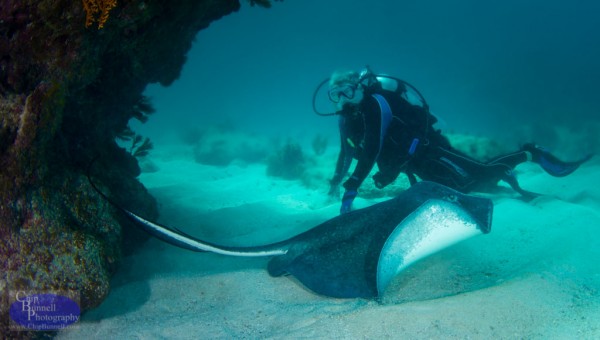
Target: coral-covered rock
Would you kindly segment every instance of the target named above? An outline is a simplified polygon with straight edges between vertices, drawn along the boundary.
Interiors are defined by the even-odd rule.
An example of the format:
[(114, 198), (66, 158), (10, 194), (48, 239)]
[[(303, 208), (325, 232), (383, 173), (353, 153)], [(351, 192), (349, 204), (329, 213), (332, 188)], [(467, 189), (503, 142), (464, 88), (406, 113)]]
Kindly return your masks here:
[[(7, 306), (9, 292), (16, 290), (39, 291), (66, 290), (78, 292), (82, 310), (97, 306), (108, 293), (110, 275), (121, 257), (123, 241), (132, 241), (126, 221), (93, 191), (86, 179), (87, 164), (98, 155), (92, 174), (96, 183), (115, 200), (151, 219), (157, 216), (156, 203), (136, 178), (140, 170), (134, 157), (117, 146), (114, 138), (126, 128), (129, 119), (140, 115), (136, 108), (146, 84), (156, 82), (168, 85), (177, 78), (197, 31), (208, 26), (210, 22), (240, 8), (238, 0), (161, 1), (157, 0), (135, 1), (100, 2), (61, 0), (4, 0), (0, 5), (0, 276), (0, 338), (12, 338), (9, 328)], [(110, 3), (112, 8), (100, 12), (103, 28), (87, 24), (83, 3)]]

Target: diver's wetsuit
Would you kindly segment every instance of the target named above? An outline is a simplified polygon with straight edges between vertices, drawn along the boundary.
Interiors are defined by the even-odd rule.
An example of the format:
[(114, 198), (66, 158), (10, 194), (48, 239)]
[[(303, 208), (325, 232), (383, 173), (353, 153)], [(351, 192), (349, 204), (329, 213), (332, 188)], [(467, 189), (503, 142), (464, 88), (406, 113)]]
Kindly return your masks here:
[(505, 180), (516, 190), (524, 195), (532, 194), (521, 189), (515, 179), (512, 170), (519, 164), (528, 160), (532, 156), (523, 150), (500, 156), (488, 162), (480, 162), (454, 149), (440, 131), (431, 126), (438, 120), (421, 106), (412, 104), (399, 92), (386, 91), (380, 88), (374, 91), (367, 89), (362, 100), (358, 106), (348, 107), (340, 114), (339, 123), (341, 142), (341, 150), (338, 157), (335, 174), (332, 180), (332, 185), (339, 185), (348, 171), (354, 157), (359, 161), (350, 177), (343, 185), (346, 190), (357, 190), (377, 162), (379, 172), (373, 176), (377, 187), (382, 188), (396, 179), (400, 172), (407, 173), (412, 185), (416, 180), (414, 174), (424, 180), (430, 180), (450, 187), (462, 192), (479, 191), (487, 191), (496, 186), (499, 180)]

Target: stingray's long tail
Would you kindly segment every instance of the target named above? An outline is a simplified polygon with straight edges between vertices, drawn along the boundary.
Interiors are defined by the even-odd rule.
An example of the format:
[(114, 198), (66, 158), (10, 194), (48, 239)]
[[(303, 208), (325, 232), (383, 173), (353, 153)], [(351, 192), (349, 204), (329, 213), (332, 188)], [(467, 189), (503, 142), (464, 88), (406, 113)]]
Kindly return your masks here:
[(86, 175), (89, 182), (93, 189), (104, 199), (130, 219), (134, 224), (153, 236), (167, 243), (181, 248), (198, 252), (211, 252), (224, 255), (250, 257), (261, 257), (283, 255), (287, 253), (287, 249), (284, 243), (282, 242), (256, 247), (230, 247), (213, 244), (196, 238), (177, 229), (147, 220), (140, 216), (122, 207), (111, 199), (100, 190), (91, 179), (90, 172), (93, 165), (97, 159), (97, 157), (89, 163)]

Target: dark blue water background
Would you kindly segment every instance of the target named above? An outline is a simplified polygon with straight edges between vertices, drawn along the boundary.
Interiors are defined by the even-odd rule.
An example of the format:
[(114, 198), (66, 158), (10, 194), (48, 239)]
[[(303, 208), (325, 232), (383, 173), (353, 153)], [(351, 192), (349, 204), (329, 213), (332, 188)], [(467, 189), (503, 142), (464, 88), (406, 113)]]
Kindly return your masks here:
[(503, 135), (518, 126), (550, 123), (575, 127), (600, 119), (600, 103), (598, 99), (600, 64), (600, 2), (589, 0), (562, 1), (520, 0), (485, 2), (474, 0), (447, 1), (439, 0), (411, 1), (383, 0), (372, 1), (312, 0), (275, 2), (271, 9), (251, 7), (244, 2), (241, 10), (213, 23), (198, 35), (179, 80), (168, 88), (153, 84), (147, 90), (159, 112), (140, 131), (154, 136), (167, 127), (178, 129), (195, 125), (228, 122), (246, 130), (278, 134), (310, 134), (316, 130), (335, 134), (335, 119), (319, 118), (312, 113), (311, 96), (316, 85), (336, 69), (359, 68), (368, 63), (375, 72), (388, 73), (409, 81), (419, 88), (429, 102), (433, 112), (443, 118), (446, 130), (491, 135)]

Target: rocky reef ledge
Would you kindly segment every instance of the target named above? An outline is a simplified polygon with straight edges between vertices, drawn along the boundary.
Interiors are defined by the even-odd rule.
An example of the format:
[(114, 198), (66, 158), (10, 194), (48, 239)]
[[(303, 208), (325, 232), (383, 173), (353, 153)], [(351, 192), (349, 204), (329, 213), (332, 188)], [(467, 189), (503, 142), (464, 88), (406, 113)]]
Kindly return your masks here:
[[(240, 8), (239, 0), (144, 0), (35, 0), (4, 0), (0, 4), (0, 276), (0, 338), (22, 337), (11, 332), (8, 313), (10, 291), (73, 291), (78, 293), (82, 311), (98, 306), (110, 291), (109, 280), (122, 255), (124, 243), (136, 238), (125, 220), (93, 191), (86, 179), (86, 170), (92, 159), (99, 157), (93, 168), (94, 181), (115, 200), (149, 218), (157, 218), (157, 204), (136, 178), (140, 172), (136, 158), (116, 144), (115, 137), (124, 132), (131, 117), (143, 118), (145, 113), (143, 91), (148, 83), (171, 84), (179, 75), (196, 33), (214, 21)], [(253, 4), (268, 6), (268, 1), (249, 1)]]

